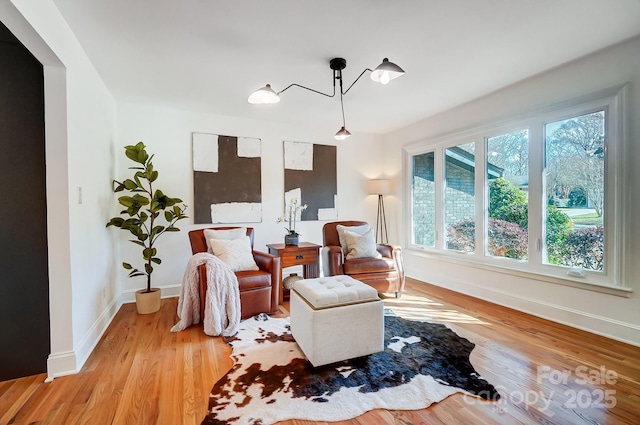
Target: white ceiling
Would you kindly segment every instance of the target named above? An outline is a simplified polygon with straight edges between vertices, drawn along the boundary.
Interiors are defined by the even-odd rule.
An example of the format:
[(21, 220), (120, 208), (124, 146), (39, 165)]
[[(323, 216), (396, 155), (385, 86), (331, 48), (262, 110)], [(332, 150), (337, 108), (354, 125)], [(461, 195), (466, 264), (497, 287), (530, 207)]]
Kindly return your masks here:
[(295, 87), (284, 92), (278, 105), (248, 105), (249, 93), (269, 82), (277, 92), (293, 82), (325, 92), (332, 92), (332, 73), (327, 64), (331, 58), (342, 57), (348, 61), (343, 74), (345, 84), (351, 84), (364, 68), (375, 68), (385, 56), (402, 67), (407, 74), (383, 87), (365, 75), (344, 98), (347, 128), (352, 132), (384, 133), (487, 94), (541, 72), (640, 34), (640, 0), (301, 0), (53, 0), (117, 101), (146, 104), (211, 113), (324, 127), (332, 134), (341, 126), (339, 96), (330, 99)]

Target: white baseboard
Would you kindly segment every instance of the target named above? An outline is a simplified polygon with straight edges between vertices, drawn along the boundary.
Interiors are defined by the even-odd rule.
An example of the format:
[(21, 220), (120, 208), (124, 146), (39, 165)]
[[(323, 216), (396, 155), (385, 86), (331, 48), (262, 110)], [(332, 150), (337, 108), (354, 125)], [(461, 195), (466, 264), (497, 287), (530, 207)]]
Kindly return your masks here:
[(73, 351), (58, 353), (53, 353), (48, 357), (47, 364), (47, 370), (48, 376), (45, 382), (50, 382), (55, 378), (75, 374), (80, 370), (88, 358), (115, 316), (121, 305), (117, 299), (113, 299), (107, 306), (93, 324), (79, 343), (78, 343)]
[(48, 375), (45, 382), (51, 382), (55, 378), (68, 375), (75, 374), (78, 372), (76, 364), (76, 356), (75, 351), (67, 351), (69, 352), (52, 353), (48, 356), (47, 363), (47, 373)]
[(115, 297), (107, 306), (76, 347), (77, 370), (80, 370), (105, 332), (115, 316), (121, 305), (121, 303)]
[(406, 276), (454, 291), (538, 317), (635, 346), (640, 346), (640, 325), (624, 322), (590, 313), (569, 308), (556, 304), (533, 299), (511, 293), (507, 293), (493, 288), (481, 287), (458, 280), (450, 276), (445, 283), (432, 280), (419, 270), (411, 270), (410, 266), (406, 271)]
[[(111, 301), (96, 320), (73, 351), (62, 352), (58, 353), (51, 353), (47, 360), (47, 377), (46, 382), (50, 382), (55, 378), (74, 374), (78, 373), (91, 354), (119, 310), (122, 304), (135, 302), (135, 290), (129, 290), (121, 292), (120, 296)], [(162, 298), (168, 298), (179, 297), (181, 290), (181, 284), (176, 285), (160, 286)]]

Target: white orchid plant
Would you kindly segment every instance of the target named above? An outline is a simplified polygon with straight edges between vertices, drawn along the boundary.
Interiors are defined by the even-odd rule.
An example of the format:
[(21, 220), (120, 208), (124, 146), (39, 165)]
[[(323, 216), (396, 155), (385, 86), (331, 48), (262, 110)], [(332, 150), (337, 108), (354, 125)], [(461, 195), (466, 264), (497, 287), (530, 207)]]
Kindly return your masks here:
[(288, 222), (289, 228), (285, 227), (289, 235), (300, 235), (295, 228), (298, 215), (301, 211), (305, 210), (309, 206), (306, 204), (300, 205), (297, 197), (292, 197), (290, 201), (285, 213), (280, 217), (277, 220), (278, 223)]

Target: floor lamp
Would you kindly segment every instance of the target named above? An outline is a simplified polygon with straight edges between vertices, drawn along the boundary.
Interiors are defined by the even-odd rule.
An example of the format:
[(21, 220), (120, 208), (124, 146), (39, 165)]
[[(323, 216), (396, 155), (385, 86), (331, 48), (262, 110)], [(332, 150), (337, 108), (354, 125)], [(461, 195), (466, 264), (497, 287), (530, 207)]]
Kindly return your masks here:
[(368, 183), (369, 194), (378, 195), (378, 205), (376, 227), (376, 243), (388, 243), (388, 239), (386, 219), (383, 196), (390, 193), (390, 180), (386, 179), (372, 179)]

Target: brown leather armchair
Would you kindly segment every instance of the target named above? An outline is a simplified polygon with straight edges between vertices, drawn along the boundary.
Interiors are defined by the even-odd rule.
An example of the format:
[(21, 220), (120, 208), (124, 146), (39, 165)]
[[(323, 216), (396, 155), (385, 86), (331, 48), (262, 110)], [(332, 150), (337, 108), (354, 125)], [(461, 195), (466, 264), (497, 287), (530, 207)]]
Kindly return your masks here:
[(385, 244), (377, 244), (377, 251), (382, 255), (382, 259), (367, 258), (346, 259), (341, 247), (338, 233), (336, 227), (340, 225), (347, 226), (358, 226), (368, 223), (361, 221), (339, 221), (324, 224), (323, 229), (324, 261), (328, 261), (325, 268), (330, 276), (344, 274), (352, 277), (375, 288), (379, 293), (388, 292), (394, 292), (397, 298), (404, 290), (405, 279), (401, 246)]
[[(247, 235), (250, 239), (254, 259), (259, 269), (255, 271), (241, 271), (235, 272), (239, 285), (241, 312), (241, 319), (245, 319), (261, 313), (273, 314), (278, 310), (279, 290), (281, 275), (281, 269), (280, 258), (264, 252), (253, 250), (254, 238), (254, 228), (247, 228)], [(189, 231), (189, 237), (193, 254), (208, 251), (203, 229)], [(208, 284), (206, 278), (206, 265), (199, 265), (200, 294), (205, 294)], [(205, 296), (200, 296), (200, 303), (201, 311), (204, 311)], [(218, 230), (234, 229), (238, 227), (218, 227), (209, 229)]]

